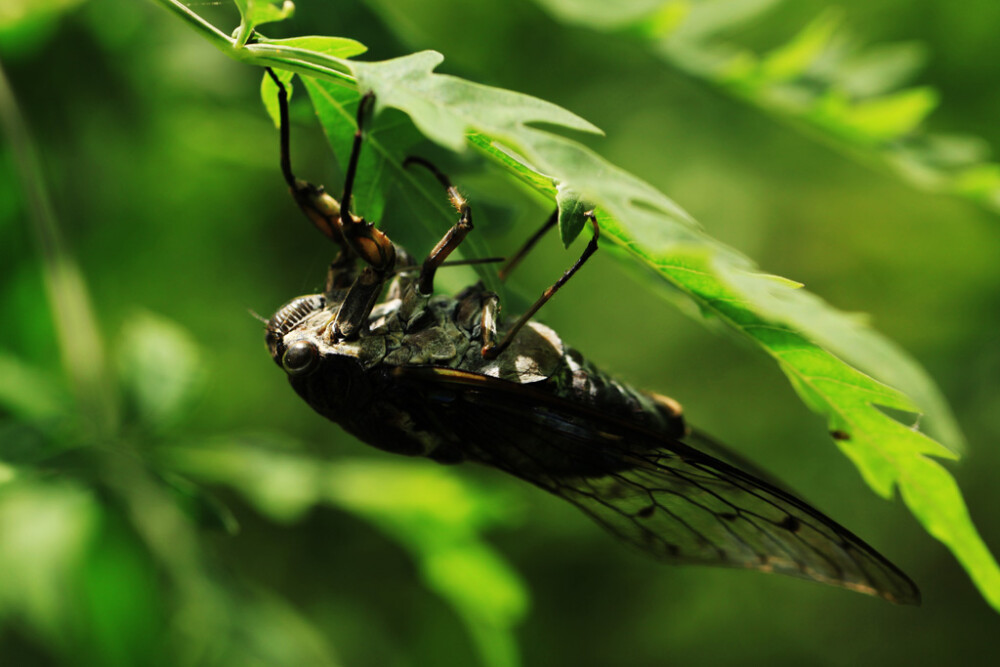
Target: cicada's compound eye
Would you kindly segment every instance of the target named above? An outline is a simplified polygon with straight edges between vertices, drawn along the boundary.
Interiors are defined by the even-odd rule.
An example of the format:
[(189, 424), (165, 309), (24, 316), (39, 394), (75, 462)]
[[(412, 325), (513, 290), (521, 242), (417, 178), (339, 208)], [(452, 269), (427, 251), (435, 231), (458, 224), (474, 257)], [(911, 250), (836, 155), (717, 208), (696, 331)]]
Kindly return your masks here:
[(315, 344), (309, 341), (303, 340), (298, 340), (289, 345), (282, 358), (282, 365), (285, 371), (291, 375), (301, 375), (306, 373), (314, 368), (319, 358), (319, 352)]

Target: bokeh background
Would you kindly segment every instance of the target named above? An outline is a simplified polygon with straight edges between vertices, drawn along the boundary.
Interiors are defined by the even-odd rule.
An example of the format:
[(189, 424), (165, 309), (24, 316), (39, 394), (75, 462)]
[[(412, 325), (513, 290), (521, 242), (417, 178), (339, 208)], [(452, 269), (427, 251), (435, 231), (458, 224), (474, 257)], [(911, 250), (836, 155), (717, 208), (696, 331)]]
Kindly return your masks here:
[[(16, 2), (32, 19), (4, 24), (0, 57), (30, 129), (67, 248), (87, 284), (120, 409), (113, 428), (94, 424), (73, 405), (46, 290), (46, 270), (7, 142), (0, 146), (0, 659), (3, 664), (440, 665), (528, 665), (791, 664), (995, 664), (998, 620), (945, 548), (928, 536), (901, 504), (877, 500), (767, 358), (746, 346), (709, 332), (649, 289), (642, 275), (599, 253), (540, 316), (598, 364), (635, 383), (679, 398), (692, 422), (758, 461), (894, 560), (922, 586), (924, 606), (912, 609), (801, 581), (736, 571), (664, 567), (618, 543), (560, 501), (488, 469), (445, 469), (376, 452), (321, 419), (296, 397), (264, 350), (262, 327), (248, 311), (267, 316), (290, 297), (320, 288), (331, 250), (299, 216), (279, 176), (276, 133), (259, 103), (260, 70), (228, 60), (160, 6), (127, 0)], [(431, 47), (447, 57), (441, 71), (543, 97), (584, 116), (608, 134), (588, 144), (674, 198), (720, 239), (753, 257), (766, 270), (797, 280), (841, 309), (868, 312), (874, 325), (921, 361), (946, 394), (969, 441), (968, 455), (953, 469), (985, 542), (1000, 551), (1000, 513), (995, 481), (1000, 465), (1000, 216), (957, 198), (923, 192), (667, 66), (631, 35), (567, 25), (529, 0), (373, 0), (361, 2), (302, 1), (294, 18), (263, 31), (270, 36), (321, 34), (354, 37), (370, 47), (365, 59), (383, 59)], [(1000, 43), (994, 38), (1000, 6), (988, 0), (843, 0), (837, 4), (854, 36), (872, 43), (916, 40), (931, 56), (919, 80), (940, 89), (944, 103), (929, 123), (935, 131), (972, 133), (1000, 146)], [(474, 199), (478, 229), (497, 254), (511, 252), (548, 210), (474, 159), (427, 148)], [(300, 101), (293, 109), (296, 164), (312, 180), (337, 186), (342, 178), (309, 109)], [(736, 38), (755, 49), (780, 44), (829, 4), (798, 0), (750, 24)], [(551, 238), (519, 270), (514, 290), (532, 294), (551, 282), (576, 255)], [(411, 235), (407, 211), (390, 207), (383, 226), (421, 254), (435, 239)], [(210, 3), (191, 5), (227, 30), (237, 27), (235, 11)]]

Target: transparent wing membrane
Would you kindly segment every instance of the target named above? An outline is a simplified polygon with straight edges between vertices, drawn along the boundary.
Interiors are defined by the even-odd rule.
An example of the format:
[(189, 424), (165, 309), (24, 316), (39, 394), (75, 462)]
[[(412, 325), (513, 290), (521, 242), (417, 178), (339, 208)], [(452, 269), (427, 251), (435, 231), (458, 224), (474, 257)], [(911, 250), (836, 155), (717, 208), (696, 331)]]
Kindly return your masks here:
[(515, 390), (488, 377), (478, 383), (464, 382), (444, 409), (451, 428), (461, 437), (467, 457), (504, 470), (569, 501), (617, 537), (667, 562), (735, 567), (785, 574), (878, 596), (900, 604), (919, 604), (919, 593), (911, 579), (854, 534), (792, 494), (763, 479), (698, 450), (681, 441), (666, 438), (555, 397), (527, 389)]

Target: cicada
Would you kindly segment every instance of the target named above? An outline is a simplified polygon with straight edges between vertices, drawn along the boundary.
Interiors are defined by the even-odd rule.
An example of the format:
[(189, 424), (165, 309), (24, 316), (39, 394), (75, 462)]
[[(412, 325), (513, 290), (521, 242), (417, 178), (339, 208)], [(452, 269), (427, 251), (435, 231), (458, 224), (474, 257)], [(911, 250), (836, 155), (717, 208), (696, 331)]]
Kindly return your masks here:
[[(293, 388), (313, 409), (365, 442), (388, 452), (426, 457), (442, 463), (474, 462), (500, 469), (568, 501), (620, 539), (669, 563), (728, 566), (790, 575), (877, 596), (897, 603), (918, 604), (919, 590), (903, 572), (857, 536), (685, 422), (679, 403), (665, 396), (638, 390), (604, 373), (532, 316), (597, 249), (599, 226), (593, 212), (587, 213), (594, 233), (581, 258), (518, 319), (500, 318), (498, 296), (477, 283), (454, 296), (434, 294), (434, 274), (473, 228), (472, 208), (447, 177), (426, 161), (411, 157), (406, 162), (428, 168), (442, 185), (459, 219), (419, 265), (380, 230), (350, 210), (351, 194), (372, 94), (360, 98), (357, 126), (340, 199), (293, 175), (289, 153), (287, 94), (282, 82), (269, 71), (278, 87), (282, 173), (296, 202), (318, 229), (339, 245), (322, 293), (298, 297), (285, 304), (266, 324), (266, 343), (273, 359), (285, 372)], [(555, 213), (505, 268), (507, 273), (556, 218)]]

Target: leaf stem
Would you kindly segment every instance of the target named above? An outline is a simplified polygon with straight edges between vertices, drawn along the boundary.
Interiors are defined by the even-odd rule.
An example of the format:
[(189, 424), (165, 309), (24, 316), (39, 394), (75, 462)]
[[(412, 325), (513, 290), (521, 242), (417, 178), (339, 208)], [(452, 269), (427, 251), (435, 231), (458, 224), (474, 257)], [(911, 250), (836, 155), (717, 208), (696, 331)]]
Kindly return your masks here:
[(342, 85), (346, 83), (356, 85), (356, 78), (347, 73), (349, 66), (345, 60), (294, 46), (269, 44), (266, 40), (251, 44), (245, 44), (250, 35), (246, 34), (248, 23), (241, 23), (239, 33), (235, 38), (227, 35), (186, 6), (175, 0), (152, 0), (157, 4), (171, 12), (190, 25), (217, 48), (231, 58), (249, 64), (261, 66), (274, 66), (306, 75), (329, 80)]

